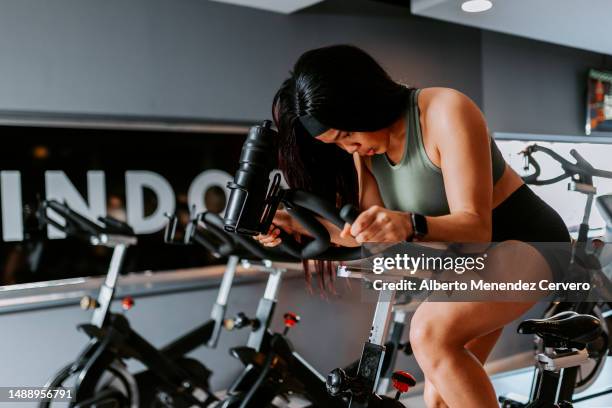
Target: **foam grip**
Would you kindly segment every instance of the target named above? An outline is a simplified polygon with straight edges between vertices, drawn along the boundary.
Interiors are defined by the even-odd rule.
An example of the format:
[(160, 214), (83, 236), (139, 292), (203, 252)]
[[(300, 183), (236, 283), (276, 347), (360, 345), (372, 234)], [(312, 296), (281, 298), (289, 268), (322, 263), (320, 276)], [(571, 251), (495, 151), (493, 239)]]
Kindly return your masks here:
[[(76, 232), (84, 232), (93, 235), (97, 235), (105, 232), (103, 227), (98, 225), (89, 219), (74, 211), (70, 207), (55, 200), (47, 200), (44, 205), (55, 211), (65, 219), (67, 224), (66, 227), (69, 228), (69, 224), (72, 224), (78, 231)], [(67, 229), (65, 232), (69, 232)]]
[(280, 227), (280, 234), (281, 242), (279, 245), (280, 250), (286, 254), (297, 259), (301, 259), (301, 253), (300, 244), (296, 241), (294, 237), (286, 232)]
[(218, 257), (222, 254), (219, 253), (219, 248), (207, 239), (200, 231), (196, 230), (195, 229), (192, 238), (193, 242), (194, 242), (205, 248), (205, 249), (213, 254), (213, 256)]
[(303, 208), (326, 219), (341, 229), (344, 227), (344, 222), (338, 214), (337, 208), (333, 205), (325, 200), (311, 193), (299, 190), (288, 190), (283, 198), (294, 206), (302, 207)]
[(356, 207), (355, 207), (351, 204), (345, 204), (340, 211), (340, 216), (346, 223), (353, 224), (357, 218), (359, 214), (359, 212)]
[(327, 230), (316, 218), (311, 212), (300, 207), (296, 206), (297, 207), (288, 207), (287, 210), (291, 216), (295, 218), (312, 236), (314, 239), (302, 247), (301, 254), (301, 259), (312, 259), (326, 251), (330, 247), (331, 239)]
[(276, 248), (265, 247), (253, 239), (253, 238), (237, 234), (233, 236), (236, 242), (252, 255), (256, 258), (282, 262), (294, 262), (301, 259), (301, 250), (299, 249), (299, 245), (292, 236), (288, 234), (281, 229), (281, 244)]
[(235, 243), (232, 235), (231, 235), (223, 229), (223, 221), (220, 216), (214, 213), (210, 212), (203, 212), (202, 219), (208, 231), (209, 231), (220, 240), (224, 244), (219, 248), (224, 248), (219, 250), (224, 255), (230, 254), (235, 248)]

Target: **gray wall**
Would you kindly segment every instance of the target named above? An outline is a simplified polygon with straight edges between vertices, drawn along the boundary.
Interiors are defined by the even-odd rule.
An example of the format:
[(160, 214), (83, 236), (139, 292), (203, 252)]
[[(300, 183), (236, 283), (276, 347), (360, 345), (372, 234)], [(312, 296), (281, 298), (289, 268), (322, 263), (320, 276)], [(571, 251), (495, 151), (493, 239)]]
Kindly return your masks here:
[(612, 57), (607, 59), (600, 54), (487, 31), (482, 31), (482, 73), (483, 107), (490, 129), (500, 132), (578, 135), (585, 133), (586, 92), (586, 76), (589, 68), (612, 68)]
[[(449, 86), (462, 90), (483, 107), (492, 131), (556, 134), (583, 134), (585, 75), (588, 68), (606, 66), (603, 57), (598, 54), (408, 15), (408, 9), (366, 0), (329, 0), (290, 16), (201, 0), (135, 0), (131, 1), (59, 0), (49, 3), (32, 0), (0, 0), (0, 110), (143, 115), (199, 118), (205, 120), (258, 121), (269, 116), (272, 95), (299, 55), (309, 48), (336, 43), (351, 43), (363, 47), (380, 60), (396, 79), (417, 86)], [(608, 59), (607, 68), (612, 67), (612, 59)]]
[[(36, 0), (0, 0), (0, 110), (7, 110), (193, 117), (205, 120), (258, 121), (268, 116), (272, 95), (299, 54), (309, 48), (343, 41), (364, 47), (378, 58), (397, 79), (418, 86), (452, 86), (468, 94), (483, 107), (493, 130), (511, 132), (582, 133), (582, 95), (586, 68), (601, 64), (599, 55), (410, 16), (406, 9), (359, 0), (331, 0), (294, 15), (287, 16), (200, 0), (134, 0), (130, 1), (58, 0), (46, 3)], [(73, 357), (84, 342), (83, 335), (74, 332), (74, 325), (88, 317), (74, 307), (0, 316), (1, 337), (0, 385), (40, 385), (52, 370)], [(296, 304), (306, 319), (295, 332), (296, 345), (323, 373), (358, 353), (370, 316), (370, 306), (355, 300), (344, 302), (324, 302), (316, 296), (305, 296), (302, 283), (296, 280), (282, 291), (280, 312)], [(138, 307), (130, 312), (134, 325), (156, 344), (161, 344), (208, 315), (213, 293), (200, 291), (138, 300)], [(197, 355), (209, 360), (217, 370), (214, 387), (224, 387), (240, 367), (225, 354), (202, 350)], [(495, 358), (529, 348), (529, 339), (509, 334), (496, 349)], [(232, 302), (233, 312), (241, 306), (252, 308), (262, 287), (243, 286)], [(221, 350), (244, 341), (245, 332), (233, 335), (224, 334)]]
[(294, 15), (282, 15), (203, 0), (134, 0), (130, 1), (60, 0), (45, 2), (34, 0), (0, 0), (0, 110), (12, 110), (192, 117), (206, 119), (259, 121), (269, 116), (272, 96), (298, 56), (309, 48), (336, 43), (352, 43), (368, 49), (399, 79), (421, 86), (436, 84), (457, 87), (480, 102), (481, 94), (478, 30), (410, 17), (407, 10), (362, 0), (332, 0)]

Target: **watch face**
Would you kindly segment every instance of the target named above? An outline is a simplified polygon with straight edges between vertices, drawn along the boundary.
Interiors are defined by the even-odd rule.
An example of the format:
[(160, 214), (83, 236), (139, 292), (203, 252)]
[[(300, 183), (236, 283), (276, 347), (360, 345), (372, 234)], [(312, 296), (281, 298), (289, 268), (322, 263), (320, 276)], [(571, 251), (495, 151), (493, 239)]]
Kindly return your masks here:
[(427, 223), (426, 219), (423, 215), (419, 214), (413, 214), (413, 222), (414, 234), (417, 238), (421, 238), (425, 236), (427, 233)]

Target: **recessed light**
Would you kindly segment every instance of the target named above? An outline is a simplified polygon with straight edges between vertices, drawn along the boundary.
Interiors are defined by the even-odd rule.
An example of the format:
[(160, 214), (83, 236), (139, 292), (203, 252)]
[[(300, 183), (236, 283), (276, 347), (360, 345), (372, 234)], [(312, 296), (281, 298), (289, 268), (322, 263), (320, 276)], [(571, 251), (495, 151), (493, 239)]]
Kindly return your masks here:
[(470, 0), (468, 1), (464, 1), (461, 7), (463, 11), (473, 13), (486, 11), (492, 8), (493, 4), (490, 0)]

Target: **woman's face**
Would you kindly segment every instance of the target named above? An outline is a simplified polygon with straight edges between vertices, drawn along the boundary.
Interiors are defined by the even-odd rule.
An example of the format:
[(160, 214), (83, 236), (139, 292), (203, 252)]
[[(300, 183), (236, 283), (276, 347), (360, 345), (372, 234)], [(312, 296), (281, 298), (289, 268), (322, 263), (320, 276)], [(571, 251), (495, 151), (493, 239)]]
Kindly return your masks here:
[(390, 132), (388, 128), (383, 129), (371, 132), (350, 132), (334, 129), (330, 129), (324, 133), (316, 137), (316, 139), (325, 143), (332, 143), (337, 145), (346, 151), (351, 154), (357, 153), (361, 156), (372, 156), (375, 154), (381, 154), (386, 153), (389, 145), (390, 137)]

